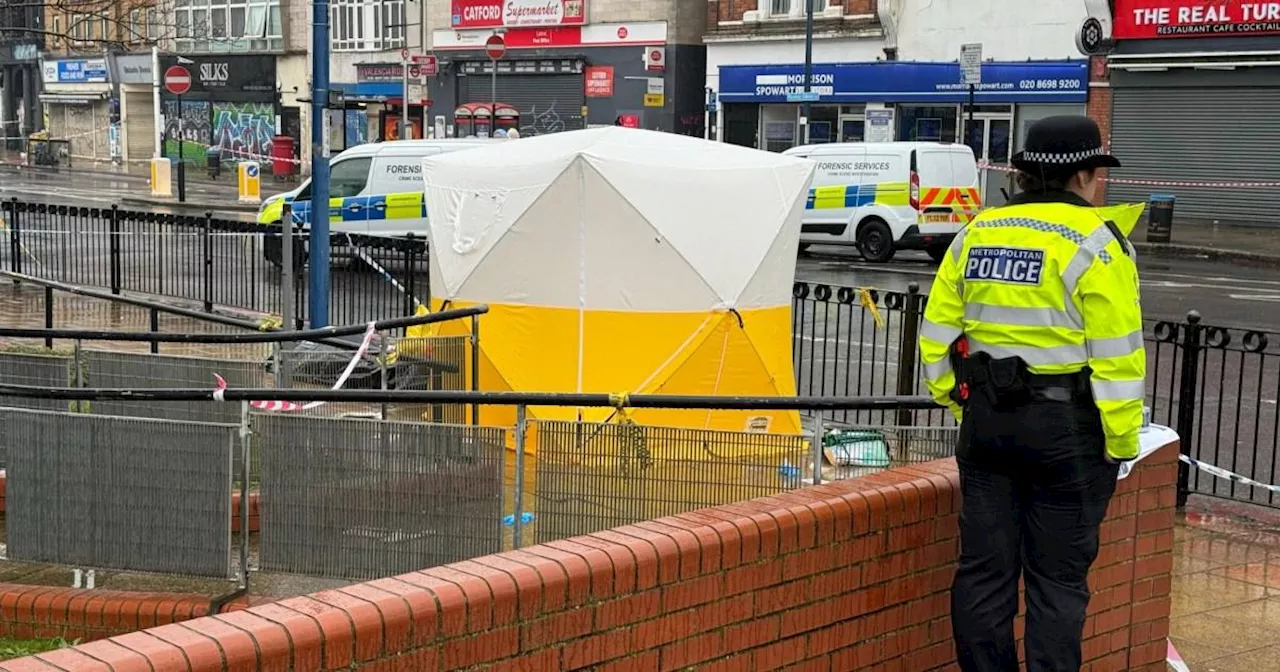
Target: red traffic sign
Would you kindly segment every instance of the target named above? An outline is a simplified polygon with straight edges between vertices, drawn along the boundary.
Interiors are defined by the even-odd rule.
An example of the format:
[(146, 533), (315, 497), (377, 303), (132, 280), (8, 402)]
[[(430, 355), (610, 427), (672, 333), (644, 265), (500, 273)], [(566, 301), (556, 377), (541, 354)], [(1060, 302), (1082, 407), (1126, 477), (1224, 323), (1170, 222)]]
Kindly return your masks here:
[(485, 45), (485, 52), (490, 59), (495, 61), (501, 59), (505, 56), (507, 49), (505, 41), (501, 35), (494, 34), (487, 39)]
[(191, 89), (192, 83), (192, 79), (190, 71), (186, 68), (180, 65), (173, 65), (166, 69), (164, 76), (164, 84), (167, 91), (174, 95), (182, 95), (186, 93)]
[(432, 77), (438, 75), (438, 58), (433, 54), (419, 54), (412, 57), (412, 62), (420, 67), (421, 76), (426, 77)]

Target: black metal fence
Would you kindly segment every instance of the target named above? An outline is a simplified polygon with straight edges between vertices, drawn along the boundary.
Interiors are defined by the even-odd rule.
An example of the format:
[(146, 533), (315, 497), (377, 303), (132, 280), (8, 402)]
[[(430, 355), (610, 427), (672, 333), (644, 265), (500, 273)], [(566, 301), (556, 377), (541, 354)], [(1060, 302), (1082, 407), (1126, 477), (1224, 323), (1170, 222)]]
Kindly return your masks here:
[[(1261, 482), (1274, 485), (1280, 477), (1280, 411), (1280, 335), (1264, 330), (1203, 324), (1195, 310), (1184, 320), (1146, 320), (1144, 326), (1148, 360), (1147, 401), (1154, 422), (1176, 429), (1185, 455)], [(927, 298), (913, 283), (908, 292), (883, 292), (879, 290), (796, 282), (793, 291), (793, 350), (799, 394), (816, 396), (925, 394), (916, 342)], [(1190, 492), (1279, 507), (1280, 498), (1273, 492), (1191, 470), (1182, 464), (1180, 504)], [(919, 426), (947, 425), (954, 422), (945, 411), (825, 411), (824, 417), (840, 422)], [(889, 420), (888, 413), (897, 414), (897, 422)]]
[[(178, 298), (202, 304), (206, 312), (220, 306), (280, 315), (283, 303), (279, 254), (283, 227), (203, 216), (125, 210), (118, 207), (96, 208), (29, 203), (13, 199), (0, 203), (8, 245), (0, 245), (0, 266), (8, 270), (71, 284), (107, 288), (115, 295), (126, 292)], [(388, 238), (349, 234), (331, 235), (331, 279), (330, 322), (344, 325), (413, 314), (416, 299), (429, 297), (428, 261), (425, 238)], [(303, 264), (295, 262), (298, 270), (294, 284), (294, 314), (300, 322), (306, 319), (307, 291)], [(297, 245), (305, 259), (306, 244)], [(387, 282), (384, 272), (397, 282)], [(305, 242), (305, 232), (296, 235)]]

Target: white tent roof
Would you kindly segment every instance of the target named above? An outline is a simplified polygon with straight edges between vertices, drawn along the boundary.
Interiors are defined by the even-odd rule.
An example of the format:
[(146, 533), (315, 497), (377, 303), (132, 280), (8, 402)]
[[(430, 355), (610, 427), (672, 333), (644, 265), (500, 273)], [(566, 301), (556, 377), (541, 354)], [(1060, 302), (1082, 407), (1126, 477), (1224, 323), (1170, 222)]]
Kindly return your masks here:
[(423, 159), (434, 293), (442, 298), (598, 310), (691, 311), (784, 305), (790, 301), (800, 226), (814, 163), (808, 160), (667, 133), (610, 127), (525, 138)]

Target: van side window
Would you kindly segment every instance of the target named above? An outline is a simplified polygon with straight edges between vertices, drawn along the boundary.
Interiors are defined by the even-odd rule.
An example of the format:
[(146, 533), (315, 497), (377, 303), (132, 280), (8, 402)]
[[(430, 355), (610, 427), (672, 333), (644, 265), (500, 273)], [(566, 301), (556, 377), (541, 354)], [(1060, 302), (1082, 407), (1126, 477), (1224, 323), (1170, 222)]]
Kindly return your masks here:
[(332, 165), (330, 179), (330, 198), (345, 198), (358, 195), (363, 191), (368, 180), (371, 159), (362, 157), (346, 160)]

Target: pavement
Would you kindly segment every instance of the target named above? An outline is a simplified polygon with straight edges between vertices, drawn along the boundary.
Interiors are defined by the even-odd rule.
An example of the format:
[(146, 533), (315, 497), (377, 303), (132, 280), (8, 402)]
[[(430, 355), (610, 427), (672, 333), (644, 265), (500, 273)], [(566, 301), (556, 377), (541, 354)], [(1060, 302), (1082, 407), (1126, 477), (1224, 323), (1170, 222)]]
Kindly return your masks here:
[(1280, 511), (1230, 503), (1222, 500), (1193, 496), (1175, 528), (1170, 641), (1193, 672), (1251, 672), (1280, 669)]

